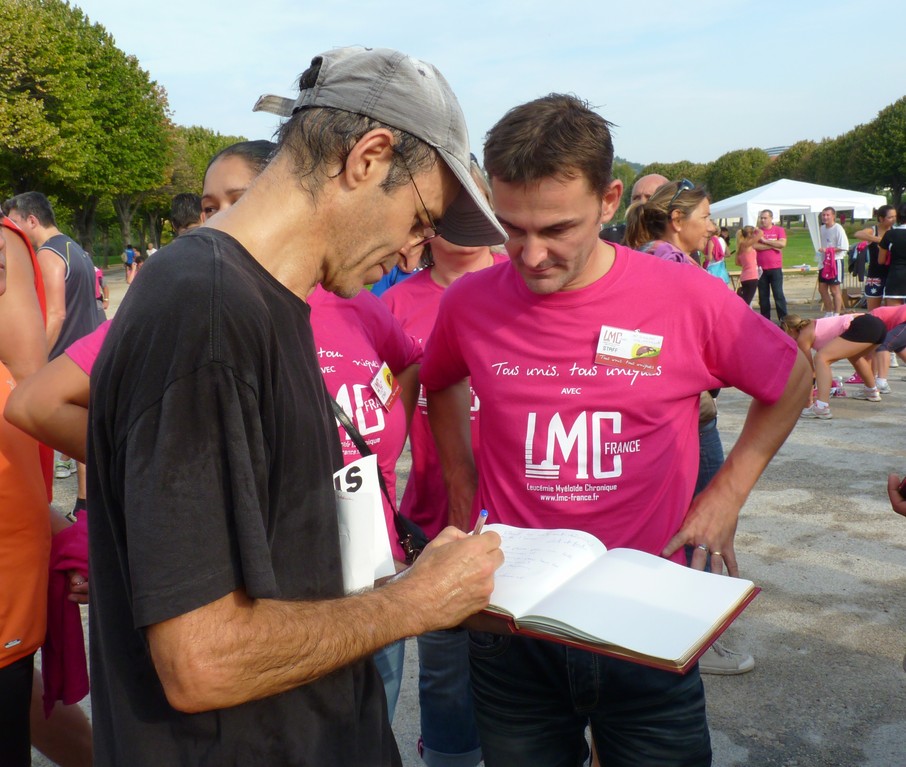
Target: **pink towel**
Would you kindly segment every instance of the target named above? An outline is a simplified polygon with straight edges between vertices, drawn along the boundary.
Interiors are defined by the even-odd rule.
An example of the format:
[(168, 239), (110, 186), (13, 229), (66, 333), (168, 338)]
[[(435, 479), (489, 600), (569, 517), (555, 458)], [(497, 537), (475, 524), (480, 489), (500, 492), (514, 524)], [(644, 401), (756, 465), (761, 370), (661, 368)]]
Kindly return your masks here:
[(836, 250), (832, 247), (827, 247), (824, 252), (824, 260), (819, 275), (822, 279), (835, 280), (838, 278), (837, 269)]
[(77, 570), (84, 577), (88, 577), (87, 513), (81, 512), (76, 523), (53, 537), (51, 548), (46, 639), (42, 649), (42, 670), (44, 682), (44, 714), (48, 718), (57, 700), (62, 700), (64, 704), (74, 704), (86, 696), (89, 690), (89, 684), (80, 606), (69, 600), (69, 570)]

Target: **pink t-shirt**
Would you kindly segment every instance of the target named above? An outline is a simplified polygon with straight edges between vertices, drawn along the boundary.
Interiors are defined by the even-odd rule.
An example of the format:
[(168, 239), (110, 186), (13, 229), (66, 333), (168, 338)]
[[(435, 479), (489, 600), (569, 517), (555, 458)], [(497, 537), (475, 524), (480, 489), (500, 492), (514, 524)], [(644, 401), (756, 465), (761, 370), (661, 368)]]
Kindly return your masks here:
[[(420, 373), (427, 391), (444, 389), (469, 374), (482, 404), (482, 449), (478, 457), (479, 484), (475, 508), (488, 508), (491, 521), (536, 528), (577, 528), (591, 532), (609, 547), (630, 547), (657, 554), (681, 526), (692, 498), (699, 462), (698, 418), (701, 391), (733, 385), (762, 401), (773, 404), (781, 395), (798, 352), (792, 340), (750, 309), (705, 272), (616, 246), (616, 260), (608, 273), (589, 287), (546, 295), (533, 294), (509, 264), (464, 277), (446, 292)], [(651, 373), (594, 363), (603, 325), (609, 338), (636, 331), (663, 337), (660, 356), (647, 360), (655, 366)], [(654, 338), (628, 342), (631, 349), (656, 345)], [(645, 274), (645, 301), (639, 301), (638, 274)], [(695, 300), (677, 300), (677, 296), (695, 296)], [(682, 549), (673, 558), (684, 561)]]
[(878, 307), (869, 313), (882, 320), (886, 325), (888, 330), (891, 330), (898, 325), (906, 322), (906, 304), (896, 306)]
[(100, 325), (92, 332), (76, 341), (65, 350), (65, 354), (71, 358), (86, 374), (90, 376), (91, 370), (109, 330), (111, 320), (107, 320)]
[[(428, 419), (424, 388), (421, 386), (417, 405), (410, 429), (410, 444), (412, 455), (412, 466), (400, 507), (401, 512), (421, 526), (431, 538), (435, 536), (448, 524), (448, 500), (442, 470)], [(386, 291), (381, 297), (405, 330), (424, 346), (434, 326), (440, 302), (445, 290), (432, 279), (429, 270), (423, 270)], [(479, 441), (478, 426), (479, 400), (473, 390), (470, 416), (473, 453), (477, 453)], [(494, 254), (494, 263), (508, 262), (508, 257), (504, 254)]]
[[(312, 310), (311, 320), (321, 371), (328, 390), (343, 408), (378, 459), (378, 465), (395, 503), (396, 464), (406, 440), (406, 416), (403, 403), (398, 400), (388, 412), (369, 385), (384, 361), (395, 375), (411, 365), (420, 362), (422, 354), (420, 346), (406, 333), (380, 300), (368, 291), (362, 291), (351, 299), (340, 298), (318, 286), (308, 300)], [(383, 497), (385, 513), (394, 557), (401, 561), (405, 560), (393, 522), (393, 510)], [(342, 426), (338, 425), (344, 460), (347, 464), (359, 459), (362, 455)]]
[(814, 341), (811, 348), (816, 351), (823, 347), (832, 340), (843, 334), (849, 327), (856, 315), (849, 314), (825, 318), (820, 318), (815, 321), (815, 330)]
[[(782, 268), (782, 251), (775, 248), (765, 250), (757, 250), (757, 265), (764, 269), (769, 269)], [(774, 225), (763, 230), (763, 239), (770, 239), (777, 240), (786, 238), (786, 234), (784, 228)]]
[(759, 279), (758, 278), (757, 252), (753, 247), (745, 251), (737, 251), (736, 257), (736, 261), (742, 270), (739, 279), (742, 282)]

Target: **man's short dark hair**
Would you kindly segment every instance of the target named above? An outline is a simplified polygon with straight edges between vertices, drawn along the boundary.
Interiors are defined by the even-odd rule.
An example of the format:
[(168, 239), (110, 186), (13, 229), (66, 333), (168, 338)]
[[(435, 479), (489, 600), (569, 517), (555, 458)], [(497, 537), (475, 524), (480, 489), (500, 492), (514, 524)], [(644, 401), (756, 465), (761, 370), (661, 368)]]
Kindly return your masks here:
[(524, 184), (556, 176), (571, 178), (584, 177), (595, 194), (603, 194), (612, 181), (613, 147), (609, 122), (592, 110), (587, 103), (571, 95), (552, 94), (510, 109), (487, 134), (484, 149), (484, 167), (490, 176), (504, 182)]
[(828, 206), (824, 208), (823, 207), (822, 212), (829, 211), (834, 214), (835, 217), (836, 215), (836, 209), (830, 206)]
[[(294, 161), (296, 171), (304, 188), (314, 197), (328, 178), (330, 166), (343, 166), (352, 147), (369, 131), (380, 128), (388, 129), (394, 136), (394, 159), (387, 176), (380, 186), (388, 192), (409, 182), (411, 175), (430, 170), (438, 160), (437, 154), (431, 146), (409, 133), (356, 113), (325, 107), (301, 108), (281, 125), (276, 134), (278, 151), (287, 149)], [(299, 87), (301, 91), (315, 86), (320, 68), (320, 59), (300, 76)]]
[(200, 223), (202, 211), (201, 204), (201, 197), (193, 193), (181, 193), (176, 195), (172, 198), (171, 205), (170, 219), (173, 227), (177, 232), (181, 232), (187, 228)]
[(19, 194), (5, 201), (2, 207), (4, 214), (8, 216), (11, 211), (17, 211), (23, 218), (31, 215), (35, 217), (41, 225), (45, 227), (56, 226), (55, 216), (51, 204), (45, 195), (39, 192), (32, 191)]

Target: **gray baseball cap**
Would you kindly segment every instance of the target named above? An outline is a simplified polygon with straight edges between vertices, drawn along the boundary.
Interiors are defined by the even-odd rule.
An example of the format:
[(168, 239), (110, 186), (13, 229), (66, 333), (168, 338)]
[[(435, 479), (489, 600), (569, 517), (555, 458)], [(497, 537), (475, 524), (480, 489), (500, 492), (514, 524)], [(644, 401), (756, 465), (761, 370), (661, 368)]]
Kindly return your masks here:
[(464, 246), (494, 245), (505, 242), (507, 237), (482, 193), (470, 175), (470, 152), (467, 128), (458, 102), (445, 78), (433, 65), (390, 49), (345, 47), (320, 54), (312, 59), (312, 66), (321, 65), (314, 87), (302, 90), (296, 99), (267, 95), (259, 98), (252, 111), (264, 111), (288, 117), (301, 109), (316, 107), (332, 108), (367, 116), (391, 127), (410, 133), (434, 148), (461, 184), (460, 192), (438, 225), (438, 234), (453, 243)]

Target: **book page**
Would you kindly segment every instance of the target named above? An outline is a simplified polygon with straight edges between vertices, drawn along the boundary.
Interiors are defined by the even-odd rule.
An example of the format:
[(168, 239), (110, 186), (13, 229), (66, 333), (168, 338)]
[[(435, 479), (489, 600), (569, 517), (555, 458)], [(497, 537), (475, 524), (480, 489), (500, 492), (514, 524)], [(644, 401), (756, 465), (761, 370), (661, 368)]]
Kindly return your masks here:
[[(532, 610), (533, 614), (573, 627), (572, 634), (589, 639), (596, 639), (654, 657), (672, 660), (680, 660), (754, 588), (750, 581), (693, 570), (657, 556), (630, 549), (617, 549), (610, 551), (562, 586), (558, 591), (539, 600)], [(533, 618), (526, 622), (542, 627), (546, 621)]]
[(536, 602), (606, 552), (606, 547), (593, 536), (582, 531), (562, 529), (551, 530), (518, 528), (500, 524), (487, 524), (483, 529), (496, 531), (501, 537), (501, 546), (505, 559), (504, 563), (495, 575), (495, 587), (490, 599), (491, 605), (502, 608), (516, 617), (530, 610)]

